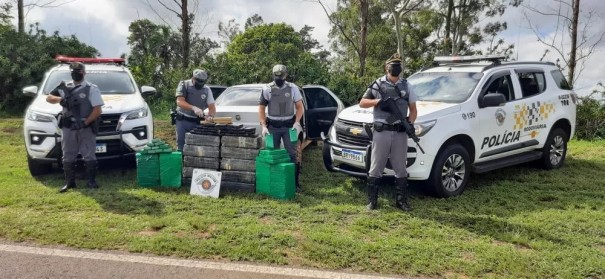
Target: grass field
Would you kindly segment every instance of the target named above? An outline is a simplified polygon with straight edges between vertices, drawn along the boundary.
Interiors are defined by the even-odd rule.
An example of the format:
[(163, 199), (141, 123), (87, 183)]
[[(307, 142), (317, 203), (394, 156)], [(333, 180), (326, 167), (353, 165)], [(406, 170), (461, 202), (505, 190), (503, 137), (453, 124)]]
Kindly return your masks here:
[[(56, 192), (64, 184), (61, 172), (33, 179), (28, 172), (22, 134), (22, 120), (3, 118), (0, 122), (0, 151), (3, 157), (0, 172), (0, 239), (46, 245), (105, 250), (115, 250), (190, 258), (253, 262), (399, 275), (457, 278), (605, 278), (605, 142), (570, 142), (566, 165), (560, 170), (545, 171), (528, 166), (513, 167), (471, 177), (471, 184), (462, 196), (449, 199), (438, 199), (428, 196), (416, 185), (411, 204), (415, 211), (405, 213), (394, 209), (392, 191), (382, 191), (379, 201), (382, 209), (367, 213), (363, 181), (323, 170), (320, 147), (312, 146), (305, 150), (302, 182), (304, 191), (292, 201), (279, 201), (252, 194), (226, 194), (220, 200), (190, 196), (187, 188), (172, 190), (137, 188), (135, 169), (103, 168), (99, 175), (100, 190), (91, 190), (81, 187), (65, 194)], [(173, 143), (173, 128), (164, 121), (156, 123), (156, 136)], [(80, 187), (86, 181), (78, 180)]]

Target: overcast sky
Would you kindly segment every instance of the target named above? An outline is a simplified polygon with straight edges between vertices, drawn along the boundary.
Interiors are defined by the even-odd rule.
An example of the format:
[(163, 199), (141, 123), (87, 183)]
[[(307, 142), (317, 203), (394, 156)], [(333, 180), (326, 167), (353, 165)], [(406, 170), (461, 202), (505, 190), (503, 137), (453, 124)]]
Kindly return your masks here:
[[(117, 57), (123, 53), (128, 53), (129, 49), (127, 44), (128, 26), (134, 20), (147, 18), (157, 23), (162, 23), (159, 16), (150, 8), (149, 3), (171, 24), (178, 25), (177, 18), (159, 5), (157, 0), (60, 0), (56, 2), (69, 2), (57, 8), (32, 8), (27, 15), (27, 24), (39, 22), (42, 28), (48, 32), (59, 31), (61, 35), (76, 35), (81, 41), (98, 49), (103, 57)], [(321, 7), (316, 1), (306, 0), (199, 0), (198, 19), (194, 31), (217, 40), (218, 23), (234, 19), (243, 28), (246, 19), (256, 13), (260, 15), (266, 23), (273, 22), (284, 22), (291, 25), (297, 30), (306, 25), (316, 27), (312, 35), (326, 47), (329, 45), (327, 35), (330, 28), (330, 23)], [(538, 60), (547, 48), (536, 40), (536, 36), (530, 28), (521, 8), (515, 9), (509, 8), (502, 19), (508, 22), (508, 30), (501, 34), (508, 43), (513, 43), (517, 46), (514, 58), (520, 61)], [(586, 62), (585, 68), (575, 87), (580, 94), (587, 94), (599, 80), (605, 82), (605, 39), (595, 50), (594, 54)], [(605, 32), (605, 0), (581, 0), (581, 10), (596, 12), (592, 19), (592, 34)], [(544, 16), (532, 13), (530, 17), (533, 23), (539, 27), (538, 31), (547, 38), (553, 35), (556, 27), (556, 18)], [(555, 0), (525, 0), (529, 5), (538, 7), (542, 12), (558, 8)], [(559, 56), (552, 50), (544, 60), (553, 61)], [(336, 0), (323, 0), (330, 9), (336, 8)], [(25, 0), (26, 5), (34, 0)], [(163, 0), (170, 4), (172, 0)], [(488, 19), (481, 22), (487, 23)]]

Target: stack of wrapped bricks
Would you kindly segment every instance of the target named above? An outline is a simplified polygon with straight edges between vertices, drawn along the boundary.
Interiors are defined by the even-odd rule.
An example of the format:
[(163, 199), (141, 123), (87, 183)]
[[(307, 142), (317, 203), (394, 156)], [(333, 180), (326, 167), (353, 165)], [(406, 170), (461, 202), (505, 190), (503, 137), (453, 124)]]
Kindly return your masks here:
[(153, 139), (145, 148), (136, 154), (137, 168), (137, 181), (139, 186), (144, 187), (152, 187), (156, 186), (167, 187), (181, 187), (181, 177), (182, 157), (181, 152), (173, 152), (172, 148), (166, 143), (159, 139)]
[(255, 159), (258, 153), (262, 143), (262, 139), (256, 136), (256, 132), (255, 128), (246, 128), (241, 125), (222, 125), (204, 124), (187, 134), (185, 140), (185, 145), (183, 151), (184, 159), (183, 178), (183, 184), (189, 186), (191, 182), (191, 177), (194, 169), (197, 168), (215, 170), (221, 171), (221, 191), (255, 192)]
[(291, 161), (286, 149), (265, 149), (260, 151), (259, 155), (256, 159), (256, 173), (257, 177), (256, 182), (256, 192), (262, 194), (279, 199), (292, 199), (295, 195), (295, 166)]

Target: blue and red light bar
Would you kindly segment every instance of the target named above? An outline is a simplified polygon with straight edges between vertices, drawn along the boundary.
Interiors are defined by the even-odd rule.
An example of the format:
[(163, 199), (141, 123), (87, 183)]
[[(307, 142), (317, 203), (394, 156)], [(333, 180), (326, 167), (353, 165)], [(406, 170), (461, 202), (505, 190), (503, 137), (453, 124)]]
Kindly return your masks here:
[(57, 55), (55, 59), (57, 62), (66, 63), (78, 62), (85, 63), (93, 64), (96, 63), (111, 63), (122, 64), (126, 63), (124, 58), (89, 58), (73, 57), (69, 57), (61, 55)]

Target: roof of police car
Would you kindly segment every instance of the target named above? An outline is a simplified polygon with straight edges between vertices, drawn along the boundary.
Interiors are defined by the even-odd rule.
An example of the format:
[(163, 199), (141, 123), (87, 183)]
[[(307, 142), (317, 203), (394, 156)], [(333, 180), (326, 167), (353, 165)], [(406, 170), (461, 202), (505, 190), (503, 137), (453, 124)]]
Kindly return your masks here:
[[(122, 65), (112, 64), (84, 64), (85, 66), (85, 71), (116, 71), (126, 71), (126, 67)], [(59, 64), (52, 70), (64, 70), (69, 71), (69, 64)]]
[(546, 66), (550, 67), (555, 65), (550, 62), (536, 62), (526, 61), (524, 62), (512, 61), (510, 62), (504, 62), (496, 64), (491, 63), (487, 62), (471, 63), (458, 63), (442, 64), (425, 69), (420, 72), (482, 72), (491, 69), (509, 66)]

